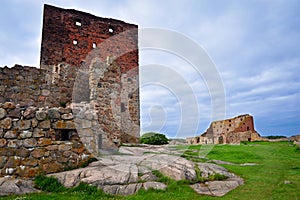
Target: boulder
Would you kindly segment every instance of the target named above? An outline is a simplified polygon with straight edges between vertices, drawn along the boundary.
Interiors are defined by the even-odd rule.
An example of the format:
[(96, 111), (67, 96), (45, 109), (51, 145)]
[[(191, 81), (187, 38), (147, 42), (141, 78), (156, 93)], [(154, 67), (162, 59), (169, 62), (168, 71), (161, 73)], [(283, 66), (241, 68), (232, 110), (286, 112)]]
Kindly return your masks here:
[(28, 180), (16, 179), (8, 177), (2, 177), (4, 178), (0, 178), (0, 196), (9, 195), (15, 194), (13, 195), (20, 194), (33, 193), (38, 192), (38, 190), (34, 188), (34, 185), (32, 181)]
[(216, 196), (223, 196), (229, 192), (230, 191), (243, 184), (243, 180), (240, 178), (233, 178), (223, 181), (209, 181), (204, 184), (199, 184), (199, 183), (191, 185), (191, 189), (192, 187), (197, 193), (205, 195)]

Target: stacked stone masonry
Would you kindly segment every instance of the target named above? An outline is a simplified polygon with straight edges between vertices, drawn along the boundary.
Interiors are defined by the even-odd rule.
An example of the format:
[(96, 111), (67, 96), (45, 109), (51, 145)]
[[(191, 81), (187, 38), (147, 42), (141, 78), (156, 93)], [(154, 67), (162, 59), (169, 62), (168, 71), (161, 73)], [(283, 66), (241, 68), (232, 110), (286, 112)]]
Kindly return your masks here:
[(80, 140), (77, 132), (72, 113), (70, 108), (53, 108), (21, 107), (10, 102), (0, 104), (0, 176), (4, 176), (8, 175), (31, 178), (35, 176), (39, 173), (50, 173), (62, 171), (69, 167), (78, 167), (91, 158), (91, 154), (86, 149)]
[(5, 67), (0, 69), (0, 103), (9, 102), (13, 102), (21, 105), (43, 107), (45, 106), (54, 107), (62, 106), (70, 102), (72, 96), (72, 92), (73, 86), (68, 79), (64, 81), (59, 84), (48, 84), (46, 80), (48, 73), (46, 70), (40, 69), (34, 67), (30, 67), (18, 65), (11, 68)]

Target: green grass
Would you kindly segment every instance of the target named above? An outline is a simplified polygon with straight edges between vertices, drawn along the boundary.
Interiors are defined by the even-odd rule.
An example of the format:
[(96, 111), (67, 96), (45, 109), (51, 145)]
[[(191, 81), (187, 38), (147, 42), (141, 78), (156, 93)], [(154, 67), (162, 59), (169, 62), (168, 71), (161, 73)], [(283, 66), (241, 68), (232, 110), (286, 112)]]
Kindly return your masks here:
[(46, 176), (41, 174), (41, 175), (36, 176), (34, 182), (35, 186), (39, 189), (46, 192), (53, 192), (57, 193), (59, 192), (63, 192), (67, 190), (56, 178), (52, 177), (46, 177)]
[[(152, 172), (159, 177), (160, 181), (169, 185), (165, 191), (159, 190), (140, 190), (137, 194), (124, 197), (120, 196), (114, 196), (105, 194), (96, 188), (85, 184), (81, 185), (76, 188), (63, 190), (59, 192), (51, 192), (53, 193), (44, 192), (37, 194), (32, 194), (28, 195), (3, 197), (3, 199), (75, 199), (128, 199), (132, 200), (137, 199), (149, 199), (153, 200), (160, 199), (226, 199), (247, 199), (251, 200), (262, 199), (272, 199), (289, 200), (300, 199), (300, 151), (297, 147), (286, 142), (278, 142), (274, 143), (266, 142), (256, 142), (248, 143), (240, 145), (216, 145), (207, 157), (210, 159), (221, 160), (236, 163), (257, 163), (257, 165), (251, 166), (227, 165), (221, 165), (234, 173), (243, 177), (245, 181), (245, 185), (239, 187), (220, 198), (205, 196), (196, 194), (189, 186), (189, 181), (176, 181), (164, 176), (157, 171)], [(200, 146), (190, 146), (188, 147), (178, 146), (178, 149), (190, 149), (184, 155), (188, 158), (196, 158), (199, 153)], [(293, 184), (284, 184), (285, 180), (289, 181)], [(224, 178), (216, 176), (215, 179)], [(59, 188), (60, 186), (55, 186)]]

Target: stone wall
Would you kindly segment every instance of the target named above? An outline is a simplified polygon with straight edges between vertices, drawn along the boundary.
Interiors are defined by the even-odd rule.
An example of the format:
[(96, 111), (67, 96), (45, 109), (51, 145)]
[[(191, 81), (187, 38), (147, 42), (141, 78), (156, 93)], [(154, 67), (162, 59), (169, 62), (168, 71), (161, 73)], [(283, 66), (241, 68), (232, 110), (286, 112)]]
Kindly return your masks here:
[(73, 85), (70, 84), (70, 80), (66, 78), (56, 83), (48, 83), (46, 80), (49, 75), (49, 72), (45, 70), (33, 67), (24, 66), (16, 65), (11, 68), (6, 67), (0, 68), (0, 103), (9, 102), (7, 101), (13, 102), (22, 106), (35, 106), (42, 107), (46, 106), (55, 107), (59, 106), (64, 105), (69, 102), (71, 102)]
[(50, 173), (62, 171), (69, 167), (78, 167), (89, 159), (91, 155), (85, 148), (80, 139), (76, 130), (73, 115), (70, 108), (45, 108), (29, 106), (20, 107), (11, 102), (0, 104), (0, 177), (8, 175), (23, 177), (33, 177), (40, 173)]

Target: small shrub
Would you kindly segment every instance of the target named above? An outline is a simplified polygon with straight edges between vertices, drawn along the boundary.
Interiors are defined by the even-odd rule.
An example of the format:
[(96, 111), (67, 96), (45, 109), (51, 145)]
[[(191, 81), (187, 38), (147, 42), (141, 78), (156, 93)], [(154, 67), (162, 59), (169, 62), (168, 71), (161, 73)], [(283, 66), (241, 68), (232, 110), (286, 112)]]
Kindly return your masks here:
[(36, 176), (34, 180), (35, 186), (41, 190), (43, 191), (50, 192), (62, 192), (66, 191), (66, 189), (56, 178), (52, 177), (48, 177), (42, 174)]
[(166, 136), (163, 134), (152, 132), (148, 132), (150, 133), (147, 133), (141, 136), (140, 142), (144, 144), (159, 145), (168, 144), (168, 140)]
[(214, 174), (209, 176), (208, 179), (211, 181), (215, 181), (226, 180), (228, 177), (222, 174), (216, 173)]

